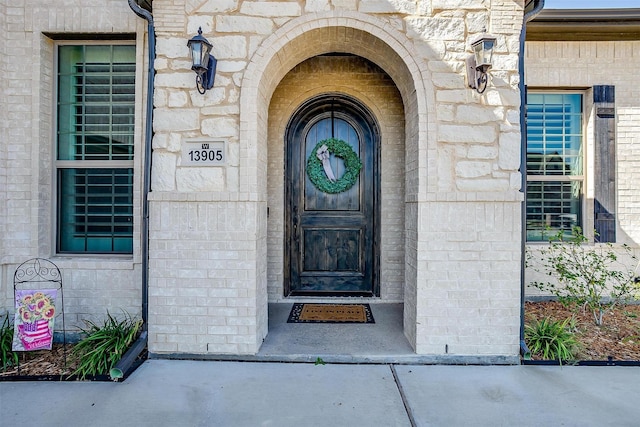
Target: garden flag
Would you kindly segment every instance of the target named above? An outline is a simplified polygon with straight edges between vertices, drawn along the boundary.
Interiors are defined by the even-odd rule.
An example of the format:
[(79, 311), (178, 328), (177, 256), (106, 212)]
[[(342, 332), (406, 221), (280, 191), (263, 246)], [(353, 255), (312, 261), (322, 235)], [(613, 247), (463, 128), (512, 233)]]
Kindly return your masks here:
[(15, 311), (14, 334), (12, 346), (13, 351), (29, 351), (47, 349), (52, 349), (54, 321), (56, 313), (55, 302), (57, 295), (57, 289), (42, 289), (38, 290), (15, 290)]

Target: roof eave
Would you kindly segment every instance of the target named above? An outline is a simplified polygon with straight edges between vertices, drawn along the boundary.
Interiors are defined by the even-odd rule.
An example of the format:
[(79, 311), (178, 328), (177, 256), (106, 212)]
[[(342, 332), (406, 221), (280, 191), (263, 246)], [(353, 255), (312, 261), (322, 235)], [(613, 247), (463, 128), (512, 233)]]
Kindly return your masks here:
[(552, 9), (544, 10), (527, 25), (527, 41), (601, 41), (624, 40), (640, 40), (640, 9), (574, 9), (570, 10), (558, 9)]

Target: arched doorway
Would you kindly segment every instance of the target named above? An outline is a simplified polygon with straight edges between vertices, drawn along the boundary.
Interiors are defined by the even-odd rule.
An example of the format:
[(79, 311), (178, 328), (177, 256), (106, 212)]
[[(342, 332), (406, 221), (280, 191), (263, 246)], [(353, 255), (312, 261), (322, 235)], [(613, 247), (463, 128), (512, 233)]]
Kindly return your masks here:
[[(382, 142), (382, 171), (386, 170), (385, 147), (401, 152), (401, 161), (393, 163), (403, 172), (382, 175), (395, 177), (394, 184), (389, 186), (389, 193), (398, 196), (388, 206), (402, 206), (402, 221), (387, 217), (387, 208), (383, 199), (380, 219), (382, 232), (381, 247), (388, 245), (388, 259), (381, 259), (381, 299), (404, 302), (404, 333), (414, 347), (417, 339), (418, 295), (422, 293), (417, 281), (420, 264), (417, 257), (420, 217), (419, 203), (427, 189), (428, 168), (426, 164), (427, 152), (435, 149), (436, 139), (429, 136), (428, 130), (435, 125), (434, 94), (428, 65), (403, 34), (374, 17), (360, 13), (340, 10), (306, 15), (289, 21), (263, 42), (252, 57), (242, 79), (240, 101), (239, 168), (247, 173), (238, 175), (238, 189), (256, 198), (256, 207), (265, 215), (257, 215), (256, 231), (257, 251), (254, 274), (249, 277), (255, 280), (255, 292), (250, 288), (249, 295), (255, 295), (256, 337), (263, 339), (268, 331), (268, 303), (281, 301), (283, 295), (284, 269), (284, 191), (281, 191), (284, 166), (284, 129), (291, 113), (286, 115), (281, 123), (279, 113), (295, 111), (277, 93), (288, 73), (306, 60), (335, 52), (357, 55), (373, 62), (386, 72), (395, 85), (404, 106), (402, 114), (386, 115), (380, 104), (365, 102), (379, 120), (383, 128), (392, 129), (389, 140), (399, 144), (391, 146)], [(332, 86), (323, 90), (338, 90), (345, 93), (361, 94), (362, 90), (353, 90), (336, 79), (316, 83)], [(308, 88), (306, 97), (293, 96), (299, 101), (320, 92)], [(374, 92), (366, 97), (372, 99), (382, 93), (374, 86), (368, 86)], [(397, 281), (392, 293), (388, 294), (388, 282)], [(405, 223), (404, 217), (417, 219)], [(385, 223), (389, 232), (385, 241)], [(386, 183), (381, 184), (383, 194)], [(283, 101), (276, 106), (277, 99)]]
[[(285, 188), (285, 295), (326, 296), (379, 296), (379, 179), (379, 135), (378, 126), (372, 114), (356, 99), (343, 94), (331, 93), (314, 97), (303, 104), (292, 116), (286, 131)], [(344, 159), (332, 153), (333, 144), (342, 147), (361, 168), (348, 183), (348, 188), (332, 190), (312, 181), (309, 172), (316, 157), (322, 150), (326, 157), (322, 170), (318, 170), (324, 183), (345, 182), (345, 173), (352, 173)]]

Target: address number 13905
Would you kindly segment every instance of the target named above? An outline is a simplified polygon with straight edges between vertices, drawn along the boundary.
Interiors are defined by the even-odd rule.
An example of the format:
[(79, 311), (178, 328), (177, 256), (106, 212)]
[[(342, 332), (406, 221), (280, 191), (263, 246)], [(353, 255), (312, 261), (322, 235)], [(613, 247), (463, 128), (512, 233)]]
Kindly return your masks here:
[(183, 145), (181, 166), (219, 166), (225, 164), (225, 143), (220, 141), (214, 142), (184, 142)]
[(204, 162), (221, 161), (223, 158), (222, 150), (208, 150), (204, 149), (202, 150), (190, 150), (188, 154), (189, 154), (190, 161), (200, 162)]

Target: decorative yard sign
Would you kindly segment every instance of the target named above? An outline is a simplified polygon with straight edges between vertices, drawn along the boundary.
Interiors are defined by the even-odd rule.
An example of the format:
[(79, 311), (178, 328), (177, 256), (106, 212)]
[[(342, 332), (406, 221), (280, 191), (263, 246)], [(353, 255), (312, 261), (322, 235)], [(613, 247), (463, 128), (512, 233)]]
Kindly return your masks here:
[(226, 149), (224, 141), (201, 140), (187, 140), (182, 143), (182, 153), (181, 166), (224, 166), (226, 163)]
[(55, 302), (57, 295), (57, 289), (41, 289), (37, 290), (15, 290), (15, 311), (14, 334), (12, 346), (12, 351), (29, 351), (46, 349), (50, 350), (52, 346), (53, 336), (54, 321), (56, 313)]

